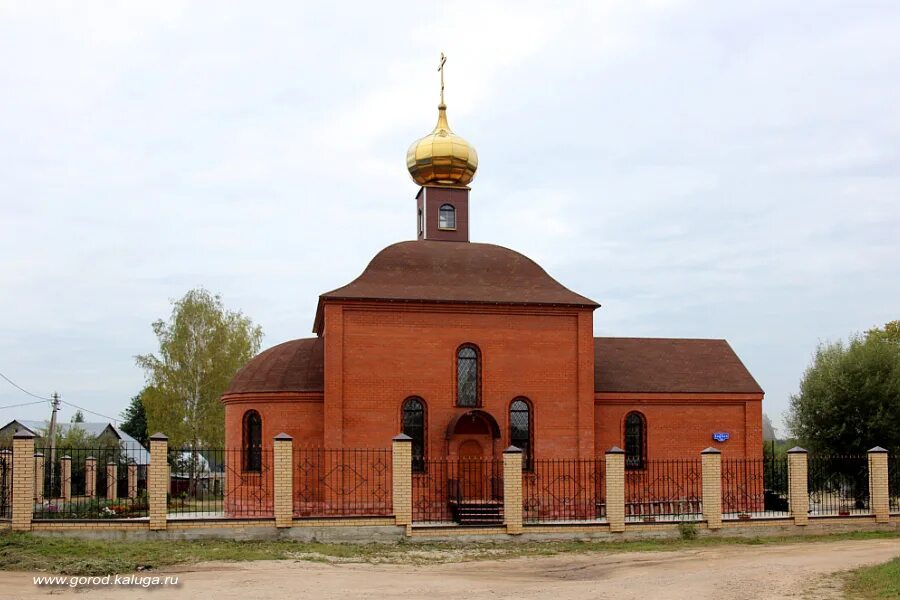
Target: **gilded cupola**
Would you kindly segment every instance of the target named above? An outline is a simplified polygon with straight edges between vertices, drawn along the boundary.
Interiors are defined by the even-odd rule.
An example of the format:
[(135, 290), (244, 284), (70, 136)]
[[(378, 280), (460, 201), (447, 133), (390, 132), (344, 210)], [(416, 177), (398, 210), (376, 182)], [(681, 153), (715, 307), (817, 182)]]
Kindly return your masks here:
[(442, 53), (440, 66), (441, 80), (441, 100), (438, 106), (438, 119), (434, 130), (428, 135), (418, 140), (411, 145), (407, 153), (407, 167), (414, 181), (420, 185), (455, 186), (466, 186), (473, 180), (478, 164), (478, 158), (475, 149), (471, 144), (451, 130), (448, 123), (444, 98), (443, 70), (446, 59)]

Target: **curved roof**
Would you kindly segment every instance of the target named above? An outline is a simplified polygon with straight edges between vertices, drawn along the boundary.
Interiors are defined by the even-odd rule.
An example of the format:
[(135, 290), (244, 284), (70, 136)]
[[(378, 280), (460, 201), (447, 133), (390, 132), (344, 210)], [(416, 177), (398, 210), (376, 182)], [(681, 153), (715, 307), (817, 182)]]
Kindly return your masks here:
[(233, 378), (224, 395), (253, 392), (299, 391), (324, 391), (324, 340), (320, 338), (307, 338), (289, 341), (275, 346), (264, 351), (249, 361)]
[(597, 303), (568, 289), (551, 277), (534, 261), (519, 253), (497, 245), (478, 243), (418, 240), (397, 243), (385, 248), (374, 257), (361, 275), (349, 284), (321, 295), (319, 300), (340, 299), (475, 303), (561, 305), (597, 308)]

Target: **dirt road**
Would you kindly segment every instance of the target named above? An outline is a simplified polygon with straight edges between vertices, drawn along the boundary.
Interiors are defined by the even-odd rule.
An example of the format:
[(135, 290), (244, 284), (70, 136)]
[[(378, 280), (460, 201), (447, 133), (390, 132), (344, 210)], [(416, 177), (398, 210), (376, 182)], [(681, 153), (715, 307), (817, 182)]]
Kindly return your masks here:
[(333, 564), (299, 561), (269, 561), (234, 563), (206, 563), (170, 569), (153, 575), (177, 574), (181, 580), (177, 587), (146, 589), (103, 587), (73, 589), (33, 585), (32, 573), (0, 572), (0, 594), (2, 598), (28, 599), (58, 596), (97, 600), (107, 598), (246, 600), (285, 598), (300, 599), (403, 599), (454, 600), (548, 598), (555, 600), (595, 599), (661, 599), (672, 600), (788, 598), (841, 598), (840, 587), (836, 572), (886, 561), (900, 554), (900, 541), (894, 539), (806, 543), (786, 545), (722, 546), (667, 552), (578, 554), (428, 565), (364, 564), (355, 563)]

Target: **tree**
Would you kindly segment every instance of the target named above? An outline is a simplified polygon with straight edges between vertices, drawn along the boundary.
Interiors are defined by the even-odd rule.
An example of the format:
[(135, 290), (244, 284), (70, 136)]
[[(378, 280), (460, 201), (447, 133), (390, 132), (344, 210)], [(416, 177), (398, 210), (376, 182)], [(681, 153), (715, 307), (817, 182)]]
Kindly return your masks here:
[(149, 440), (149, 435), (145, 409), (141, 398), (144, 392), (142, 392), (132, 398), (127, 409), (121, 413), (123, 420), (118, 428), (139, 442), (142, 446), (147, 447)]
[(900, 322), (894, 320), (883, 328), (870, 330), (864, 335), (854, 335), (847, 341), (819, 345), (812, 363), (803, 376), (798, 394), (791, 397), (790, 410), (787, 420), (788, 426), (801, 443), (811, 450), (838, 454), (861, 453), (878, 444), (894, 451), (900, 451)]
[(159, 320), (153, 323), (153, 330), (159, 341), (159, 356), (151, 354), (136, 356), (136, 364), (145, 370), (147, 386), (140, 395), (149, 430), (164, 432), (169, 438), (170, 445), (177, 448), (186, 446), (196, 451), (202, 445), (221, 446), (224, 442), (224, 410), (220, 397), (239, 368), (259, 351), (263, 331), (240, 312), (227, 311), (220, 297), (201, 288), (189, 291), (184, 297), (174, 303), (169, 321)]
[(83, 412), (79, 409), (78, 409), (71, 419), (70, 423), (83, 423), (85, 422), (85, 418)]

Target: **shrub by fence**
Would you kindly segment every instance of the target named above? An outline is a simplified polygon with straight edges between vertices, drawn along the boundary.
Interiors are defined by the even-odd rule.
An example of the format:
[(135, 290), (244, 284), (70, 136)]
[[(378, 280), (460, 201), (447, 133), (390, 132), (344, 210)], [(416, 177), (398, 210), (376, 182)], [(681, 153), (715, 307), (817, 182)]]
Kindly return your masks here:
[(422, 465), (422, 472), (413, 472), (412, 477), (412, 500), (413, 522), (448, 523), (457, 522), (459, 515), (459, 507), (469, 503), (498, 503), (503, 499), (502, 459), (426, 459)]
[(747, 519), (757, 517), (784, 517), (789, 515), (788, 494), (788, 480), (787, 457), (768, 456), (762, 459), (730, 459), (726, 458), (722, 460), (722, 510), (724, 519)]
[(701, 461), (697, 459), (684, 459), (682, 460), (656, 460), (646, 461), (641, 468), (627, 469), (625, 473), (625, 520), (649, 522), (664, 521), (698, 520), (702, 514), (702, 470)]
[(604, 472), (605, 458), (584, 460), (568, 459), (542, 459), (532, 461), (532, 470), (523, 473), (523, 517), (525, 522), (586, 521), (594, 521), (605, 517), (605, 481)]
[(376, 516), (392, 515), (392, 491), (391, 478), (392, 458), (390, 449), (347, 449), (295, 448), (293, 456), (293, 509), (295, 517)]
[(808, 460), (808, 480), (809, 508), (811, 516), (846, 516), (856, 514), (869, 514), (868, 456), (821, 456), (809, 455)]
[(37, 520), (56, 519), (84, 519), (139, 518), (146, 517), (148, 509), (146, 478), (140, 476), (149, 463), (149, 453), (138, 443), (123, 443), (111, 439), (110, 443), (89, 448), (55, 447), (36, 448), (34, 457), (35, 483), (33, 518)]

